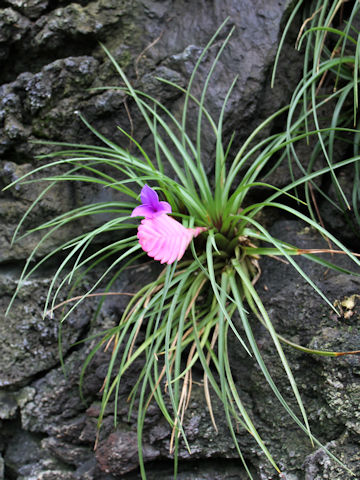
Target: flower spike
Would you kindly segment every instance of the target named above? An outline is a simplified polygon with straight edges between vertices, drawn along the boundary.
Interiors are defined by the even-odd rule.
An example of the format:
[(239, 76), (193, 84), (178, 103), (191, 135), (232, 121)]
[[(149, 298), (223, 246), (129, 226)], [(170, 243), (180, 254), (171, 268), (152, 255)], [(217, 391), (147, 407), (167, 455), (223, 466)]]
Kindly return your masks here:
[(142, 249), (151, 257), (163, 263), (171, 264), (182, 258), (188, 246), (192, 239), (208, 228), (203, 227), (187, 228), (173, 218), (166, 215), (172, 211), (170, 204), (159, 200), (157, 193), (147, 185), (145, 184), (141, 191), (141, 196), (142, 205), (137, 206), (132, 212), (130, 216), (141, 216), (145, 217), (139, 226), (137, 235)]
[(141, 225), (138, 228), (138, 235), (139, 242), (142, 248), (148, 255), (161, 263), (171, 264), (182, 258), (186, 250), (192, 239), (207, 229), (205, 227), (187, 228), (173, 218), (165, 214), (161, 214), (150, 218), (146, 218), (141, 221)]

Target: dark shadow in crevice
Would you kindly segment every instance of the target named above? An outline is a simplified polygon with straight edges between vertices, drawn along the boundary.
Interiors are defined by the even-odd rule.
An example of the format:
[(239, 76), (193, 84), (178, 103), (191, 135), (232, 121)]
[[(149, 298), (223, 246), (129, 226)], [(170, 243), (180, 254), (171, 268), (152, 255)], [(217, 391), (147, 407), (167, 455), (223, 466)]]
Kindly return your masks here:
[[(212, 459), (196, 459), (183, 461), (179, 459), (179, 466), (177, 480), (197, 480), (200, 478), (203, 480), (211, 480), (223, 478), (229, 480), (248, 480), (248, 475), (245, 470), (240, 459), (210, 458)], [(147, 480), (157, 480), (161, 478), (163, 480), (171, 480), (174, 478), (173, 473), (174, 464), (172, 460), (166, 459), (146, 463)], [(139, 480), (141, 477), (139, 471), (126, 474), (120, 477), (124, 480)], [(254, 480), (260, 480), (254, 469), (248, 461), (248, 465)]]
[(40, 71), (45, 66), (55, 61), (70, 57), (91, 56), (93, 52), (98, 46), (98, 39), (93, 36), (81, 36), (79, 35), (73, 38), (65, 38), (60, 47), (51, 49), (40, 49), (32, 48), (25, 42), (17, 42), (10, 46), (8, 57), (3, 63), (0, 70), (0, 84), (9, 83), (15, 81), (20, 74), (25, 72), (36, 73)]

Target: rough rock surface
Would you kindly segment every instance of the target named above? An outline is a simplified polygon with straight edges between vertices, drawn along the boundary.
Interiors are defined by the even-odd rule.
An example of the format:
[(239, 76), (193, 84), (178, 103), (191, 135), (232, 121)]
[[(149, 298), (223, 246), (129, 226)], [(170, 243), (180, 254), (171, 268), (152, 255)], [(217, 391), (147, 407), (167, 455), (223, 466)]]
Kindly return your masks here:
[[(34, 277), (23, 282), (20, 290), (7, 316), (2, 318), (0, 325), (0, 333), (2, 340), (0, 348), (0, 383), (1, 387), (22, 384), (41, 372), (59, 364), (59, 351), (58, 338), (60, 333), (58, 319), (53, 318), (49, 315), (44, 316), (43, 308), (48, 288), (53, 276), (47, 275), (43, 272), (43, 276), (39, 278)], [(84, 311), (75, 313), (63, 326), (61, 330), (63, 350), (65, 354), (71, 345), (78, 339), (89, 321), (90, 309), (84, 306)], [(3, 315), (10, 303), (12, 297), (19, 285), (18, 277), (19, 271), (3, 273), (3, 267), (0, 272), (0, 307)]]
[[(321, 202), (321, 214), (329, 231), (333, 232), (347, 245), (356, 250), (358, 249), (359, 245), (360, 228), (356, 218), (355, 211), (359, 212), (358, 205), (354, 206), (352, 202), (353, 196), (353, 182), (349, 182), (348, 179), (353, 178), (357, 171), (354, 172), (354, 166), (349, 166), (341, 170), (338, 175), (338, 179), (342, 190), (350, 203), (351, 209), (347, 208), (343, 201), (339, 201), (339, 196), (337, 193), (333, 183), (331, 182), (328, 188), (328, 193), (330, 197), (334, 202), (334, 205), (326, 201)], [(339, 205), (336, 209), (335, 205)]]
[[(208, 88), (207, 109), (216, 119), (234, 76), (240, 76), (225, 112), (224, 131), (227, 139), (236, 131), (235, 149), (262, 119), (284, 104), (297, 81), (299, 55), (291, 48), (285, 48), (276, 89), (269, 89), (269, 76), (281, 29), (292, 5), (292, 1), (234, 0), (195, 3), (184, 0), (78, 0), (2, 0), (0, 4), (0, 188), (5, 186), (43, 164), (39, 156), (56, 148), (33, 141), (100, 142), (81, 121), (78, 111), (105, 136), (128, 147), (117, 126), (131, 133), (151, 155), (154, 148), (144, 122), (133, 103), (119, 90), (102, 90), (97, 87), (122, 85), (112, 65), (99, 45), (99, 40), (109, 49), (136, 87), (164, 102), (178, 118), (184, 101), (179, 91), (157, 80), (157, 76), (185, 87), (206, 43), (227, 15), (230, 20), (204, 59), (192, 90), (198, 95), (222, 41), (235, 25), (230, 42), (221, 57)], [(141, 366), (136, 364), (121, 386), (116, 430), (111, 405), (106, 413), (97, 451), (93, 450), (101, 391), (109, 354), (101, 351), (93, 359), (83, 378), (84, 403), (79, 395), (79, 373), (95, 341), (71, 346), (80, 338), (114, 326), (126, 303), (121, 297), (107, 302), (96, 324), (90, 322), (95, 305), (86, 301), (63, 327), (63, 347), (66, 377), (59, 363), (57, 337), (59, 326), (55, 319), (41, 316), (47, 288), (52, 279), (53, 265), (27, 280), (7, 318), (4, 314), (24, 262), (41, 238), (39, 233), (10, 244), (20, 218), (40, 195), (43, 184), (31, 183), (0, 192), (0, 338), (0, 480), (139, 480), (135, 412), (128, 419), (127, 398)], [(342, 312), (339, 318), (289, 266), (271, 259), (262, 262), (263, 276), (257, 287), (279, 332), (291, 340), (317, 348), (344, 350), (359, 348), (359, 280), (325, 271), (318, 266), (304, 267)], [(359, 441), (359, 384), (360, 366), (358, 357), (327, 358), (310, 356), (286, 349), (308, 411), (314, 434), (360, 476)], [(308, 440), (278, 406), (254, 363), (240, 350), (234, 338), (231, 345), (233, 372), (244, 403), (289, 480), (351, 479), (320, 450), (312, 448)], [(215, 432), (205, 405), (202, 388), (195, 383), (185, 429), (193, 452), (181, 446), (178, 480), (243, 480), (247, 477), (227, 429), (219, 402), (212, 400), (219, 433)], [(114, 199), (112, 191), (77, 184), (51, 188), (24, 220), (23, 228), (30, 228), (85, 203)], [(170, 430), (157, 408), (151, 407), (146, 421), (144, 437), (144, 457), (147, 463), (149, 480), (172, 478), (173, 461), (169, 452)], [(277, 478), (252, 439), (240, 429), (239, 442), (255, 480)], [(279, 222), (273, 227), (273, 234), (301, 247), (323, 245), (323, 241), (297, 222)], [(289, 394), (289, 386), (265, 330), (260, 326), (255, 328), (259, 344), (283, 395)], [(104, 220), (100, 217), (92, 222), (79, 222), (41, 243), (34, 257), (41, 259), (52, 249)], [(122, 278), (117, 288), (131, 290), (154, 273), (143, 265)], [(210, 173), (216, 142), (208, 125), (204, 124), (203, 160)], [(344, 223), (337, 224), (332, 211), (323, 214), (334, 230), (343, 230)], [(189, 133), (195, 132), (197, 116), (191, 109), (188, 118)], [(286, 171), (274, 179), (277, 186), (287, 181)], [(352, 232), (344, 234), (345, 241), (352, 240)]]
[[(88, 405), (81, 403), (78, 392), (79, 371), (91, 345), (87, 344), (66, 357), (67, 379), (60, 368), (52, 369), (42, 377), (34, 380), (25, 387), (1, 397), (3, 421), (20, 416), (22, 431), (11, 426), (10, 442), (4, 450), (5, 463), (13, 476), (30, 480), (35, 473), (40, 478), (79, 479), (137, 479), (136, 430), (136, 417), (134, 413), (128, 420), (126, 398), (130, 392), (137, 365), (121, 386), (118, 416), (118, 428), (114, 430), (111, 404), (106, 414), (97, 451), (92, 450), (96, 433), (96, 421), (99, 410), (98, 395), (106, 371), (107, 353), (99, 353), (90, 365), (84, 380), (84, 395)], [(292, 341), (316, 348), (341, 351), (354, 349), (359, 343), (359, 278), (326, 271), (321, 267), (299, 258), (299, 264), (313, 278), (330, 300), (340, 307), (342, 315), (338, 316), (291, 267), (273, 259), (262, 262), (263, 275), (257, 287), (278, 331)], [(359, 385), (360, 365), (358, 357), (327, 358), (307, 355), (286, 347), (286, 352), (300, 388), (315, 436), (359, 475)], [(321, 450), (313, 450), (308, 439), (283, 411), (251, 359), (238, 348), (237, 339), (232, 339), (230, 347), (234, 377), (246, 407), (256, 419), (258, 429), (271, 447), (272, 452), (289, 479), (293, 480), (351, 478)], [(246, 479), (221, 413), (221, 405), (214, 399), (213, 406), (219, 432), (215, 432), (205, 405), (202, 388), (195, 385), (185, 427), (192, 451), (191, 456), (183, 445), (180, 449), (180, 478)], [(170, 430), (157, 408), (151, 407), (146, 421), (144, 441), (144, 458), (148, 465), (148, 479), (171, 478), (171, 456), (169, 452)], [(272, 234), (301, 247), (319, 247), (324, 245), (324, 241), (300, 223), (293, 221), (279, 221), (272, 227)], [(274, 379), (291, 404), (296, 408), (289, 390), (288, 382), (266, 331), (254, 320), (256, 336), (266, 363), (270, 364)], [(275, 478), (274, 473), (249, 435), (241, 431), (237, 438), (256, 479)], [(115, 318), (102, 319), (102, 327), (111, 326)], [(31, 456), (21, 455), (22, 448), (28, 448), (31, 443)], [(348, 262), (340, 258), (340, 264), (350, 267)]]
[[(0, 9), (0, 21), (7, 22), (11, 42), (3, 39), (0, 97), (0, 154), (5, 163), (0, 172), (0, 184), (5, 185), (41, 162), (33, 157), (54, 148), (32, 143), (38, 140), (93, 143), (98, 141), (76, 114), (79, 110), (85, 118), (104, 135), (128, 147), (128, 142), (115, 127), (119, 126), (132, 134), (151, 155), (153, 146), (146, 127), (137, 110), (120, 90), (90, 90), (99, 87), (121, 85), (119, 77), (98, 43), (103, 42), (136, 86), (170, 106), (175, 116), (179, 116), (183, 101), (179, 91), (158, 81), (157, 76), (185, 86), (200, 55), (209, 39), (226, 17), (230, 18), (215, 44), (204, 58), (194, 85), (193, 94), (199, 94), (208, 71), (221, 43), (234, 25), (235, 29), (227, 48), (223, 52), (208, 88), (207, 109), (216, 118), (220, 111), (227, 91), (236, 75), (239, 77), (225, 113), (224, 130), (228, 137), (235, 130), (238, 145), (260, 120), (286, 102), (287, 95), (297, 78), (296, 70), (279, 77), (276, 90), (268, 91), (268, 77), (275, 54), (282, 21), (291, 2), (257, 2), (255, 10), (251, 0), (217, 2), (210, 11), (205, 3), (197, 3), (195, 11), (189, 9), (186, 1), (128, 1), (99, 0), (91, 2), (70, 3), (65, 1), (47, 2), (38, 0), (33, 2), (5, 1), (7, 8)], [(0, 246), (1, 258), (26, 258), (33, 245), (24, 245), (10, 252), (8, 243), (19, 217), (34, 196), (31, 188), (17, 197), (14, 189), (0, 195), (0, 212), (9, 212), (10, 218), (5, 220), (7, 231)], [(51, 202), (59, 212), (97, 198), (108, 199), (114, 193), (100, 189), (80, 189), (75, 186), (63, 194), (62, 202)], [(202, 145), (204, 163), (210, 171), (216, 144), (210, 126), (205, 123)], [(39, 219), (55, 213), (41, 201), (28, 218), (27, 227)], [(191, 109), (188, 118), (189, 133), (194, 132), (197, 120), (196, 112)], [(48, 250), (53, 247), (53, 242), (46, 242)]]

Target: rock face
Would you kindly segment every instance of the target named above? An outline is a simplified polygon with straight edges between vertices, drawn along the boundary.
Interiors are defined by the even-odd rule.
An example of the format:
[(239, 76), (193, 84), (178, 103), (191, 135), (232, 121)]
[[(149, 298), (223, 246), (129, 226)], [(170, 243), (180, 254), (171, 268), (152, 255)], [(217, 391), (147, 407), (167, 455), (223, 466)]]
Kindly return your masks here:
[[(2, 340), (0, 350), (0, 386), (15, 386), (28, 381), (38, 374), (58, 364), (59, 360), (58, 341), (60, 329), (58, 320), (48, 315), (44, 316), (42, 309), (52, 277), (44, 275), (41, 279), (33, 277), (31, 281), (24, 282), (6, 318), (0, 323), (0, 330)], [(85, 308), (83, 312), (76, 313), (64, 326), (61, 330), (61, 334), (64, 353), (68, 351), (70, 345), (76, 341), (79, 334), (89, 321), (90, 309)], [(1, 311), (5, 312), (10, 303), (12, 296), (20, 283), (8, 272), (0, 275)]]
[[(65, 360), (66, 378), (61, 368), (48, 367), (48, 372), (29, 382), (23, 387), (4, 392), (0, 398), (0, 411), (5, 427), (4, 431), (10, 440), (4, 449), (5, 464), (14, 478), (26, 478), (95, 479), (138, 478), (136, 415), (128, 416), (127, 398), (136, 377), (137, 365), (121, 386), (118, 415), (118, 427), (114, 431), (112, 407), (106, 413), (97, 451), (92, 450), (96, 433), (96, 420), (99, 413), (99, 393), (106, 370), (107, 353), (99, 353), (94, 359), (83, 381), (83, 393), (87, 403), (81, 403), (78, 390), (79, 373), (92, 344), (86, 344), (79, 349), (67, 355)], [(342, 317), (337, 317), (329, 306), (320, 301), (318, 295), (291, 267), (273, 259), (262, 262), (263, 275), (257, 287), (278, 331), (292, 341), (319, 349), (342, 351), (356, 349), (360, 339), (358, 323), (360, 303), (357, 294), (360, 282), (358, 278), (329, 272), (300, 258), (299, 263), (331, 301), (342, 305)], [(359, 475), (359, 358), (354, 356), (334, 358), (317, 357), (286, 349), (286, 353), (300, 387), (314, 435)], [(233, 338), (230, 343), (231, 361), (234, 376), (246, 407), (256, 420), (258, 429), (270, 444), (272, 453), (289, 479), (351, 478), (319, 449), (314, 452), (308, 439), (282, 410), (252, 360), (238, 348), (237, 340)], [(214, 399), (213, 407), (219, 429), (216, 433), (204, 404), (202, 386), (195, 386), (184, 427), (191, 446), (191, 456), (184, 446), (180, 448), (180, 478), (246, 478), (228, 432), (220, 404)], [(171, 478), (171, 457), (169, 453), (170, 429), (157, 408), (151, 407), (145, 423), (144, 440), (144, 458), (148, 465), (148, 479)], [(297, 221), (277, 221), (270, 232), (279, 238), (304, 246), (316, 248), (324, 246), (323, 240)], [(256, 335), (265, 362), (272, 367), (273, 379), (295, 409), (295, 402), (286, 393), (289, 387), (273, 345), (264, 329), (254, 321)], [(256, 479), (273, 478), (274, 473), (249, 435), (241, 431), (237, 438)], [(107, 307), (97, 329), (112, 324), (113, 307)], [(23, 456), (23, 450), (32, 451), (31, 455)], [(20, 416), (21, 430), (16, 420)], [(342, 266), (350, 266), (344, 260)], [(134, 278), (141, 272), (133, 272)]]
[[(184, 100), (178, 90), (157, 80), (158, 76), (185, 87), (207, 42), (226, 17), (230, 19), (203, 60), (192, 91), (198, 96), (220, 45), (234, 25), (235, 29), (209, 84), (206, 107), (216, 120), (233, 79), (239, 77), (225, 111), (224, 131), (228, 139), (234, 131), (236, 148), (262, 119), (286, 103), (297, 81), (302, 58), (291, 48), (285, 48), (276, 89), (269, 89), (269, 76), (282, 28), (292, 7), (292, 1), (216, 0), (212, 2), (189, 2), (185, 0), (103, 0), (70, 2), (66, 0), (3, 0), (0, 4), (0, 187), (5, 186), (43, 164), (40, 156), (57, 148), (37, 141), (95, 144), (100, 142), (81, 121), (78, 111), (102, 134), (128, 148), (128, 142), (117, 127), (127, 130), (151, 154), (154, 150), (148, 130), (137, 109), (121, 90), (100, 88), (106, 86), (122, 86), (119, 78), (98, 42), (104, 43), (137, 88), (159, 99), (179, 118)], [(81, 345), (76, 342), (113, 326), (126, 304), (121, 297), (107, 301), (97, 322), (90, 322), (97, 305), (87, 300), (62, 326), (62, 349), (65, 361), (62, 369), (58, 352), (59, 317), (42, 316), (47, 289), (53, 278), (54, 264), (39, 270), (37, 275), (27, 278), (8, 316), (3, 315), (18, 284), (23, 264), (38, 244), (33, 260), (41, 260), (53, 249), (105, 220), (101, 217), (74, 225), (41, 242), (40, 234), (21, 238), (23, 230), (90, 202), (116, 199), (112, 191), (77, 184), (56, 186), (41, 198), (42, 183), (29, 183), (0, 192), (0, 337), (0, 480), (134, 480), (139, 478), (135, 413), (128, 418), (127, 399), (139, 371), (137, 364), (121, 386), (116, 430), (111, 405), (106, 413), (97, 450), (93, 452), (102, 386), (109, 354), (100, 349), (83, 376), (83, 399), (79, 395), (79, 374), (97, 338)], [(337, 301), (344, 314), (339, 318), (289, 266), (271, 259), (262, 262), (263, 275), (257, 287), (278, 331), (297, 343), (332, 350), (358, 349), (360, 303), (358, 278), (325, 272), (314, 264), (307, 271), (333, 303)], [(327, 358), (310, 356), (288, 349), (287, 354), (298, 381), (314, 434), (359, 475), (360, 392), (359, 385), (360, 366), (358, 357)], [(231, 341), (231, 353), (236, 381), (249, 411), (289, 480), (351, 479), (323, 451), (312, 449), (310, 442), (282, 412), (254, 364), (240, 352), (235, 339)], [(216, 434), (205, 406), (202, 387), (195, 384), (185, 428), (192, 452), (181, 446), (178, 480), (235, 480), (248, 478), (227, 429), (220, 403), (213, 401), (219, 430)], [(150, 406), (144, 433), (144, 458), (148, 466), (148, 479), (173, 479), (169, 427), (157, 408)], [(322, 246), (324, 242), (298, 222), (276, 221), (272, 234), (301, 247)], [(239, 431), (239, 443), (255, 480), (276, 478), (272, 470), (249, 435)], [(256, 338), (282, 392), (290, 389), (266, 332), (259, 325)], [(117, 290), (136, 291), (139, 283), (155, 273), (147, 266), (140, 266), (118, 280)], [(216, 143), (209, 125), (204, 124), (202, 144), (203, 161), (210, 174)], [(17, 235), (18, 242), (10, 242), (20, 220), (34, 201), (34, 206)], [(197, 112), (189, 110), (188, 132), (196, 132)], [(340, 229), (331, 212), (323, 211), (333, 229)], [(343, 235), (350, 243), (352, 232)], [(84, 278), (84, 291), (91, 278)]]

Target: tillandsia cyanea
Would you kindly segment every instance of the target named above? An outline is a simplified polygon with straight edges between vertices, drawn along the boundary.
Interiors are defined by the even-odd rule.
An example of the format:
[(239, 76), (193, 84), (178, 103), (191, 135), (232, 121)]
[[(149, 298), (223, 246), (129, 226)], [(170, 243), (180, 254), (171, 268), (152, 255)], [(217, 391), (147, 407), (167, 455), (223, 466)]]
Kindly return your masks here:
[[(255, 285), (260, 273), (258, 258), (262, 256), (283, 257), (337, 314), (337, 309), (293, 257), (299, 255), (338, 272), (359, 275), (320, 257), (315, 253), (346, 253), (359, 268), (359, 259), (313, 218), (292, 207), (285, 199), (306, 207), (300, 194), (302, 186), (349, 164), (360, 161), (358, 152), (351, 158), (309, 173), (302, 168), (304, 175), (280, 189), (264, 182), (264, 171), (272, 172), (274, 158), (278, 164), (296, 153), (294, 144), (324, 132), (299, 128), (299, 120), (288, 122), (286, 131), (256, 138), (289, 110), (287, 105), (264, 120), (236, 151), (231, 139), (224, 144), (223, 131), (226, 106), (237, 79), (230, 86), (218, 119), (212, 118), (204, 103), (210, 79), (222, 52), (231, 37), (232, 29), (222, 44), (205, 80), (200, 100), (191, 93), (200, 63), (225, 25), (225, 20), (199, 56), (186, 89), (164, 79), (160, 80), (185, 95), (181, 122), (157, 99), (134, 89), (114, 57), (103, 47), (125, 85), (121, 88), (137, 105), (152, 134), (155, 147), (155, 161), (135, 139), (123, 132), (138, 148), (142, 156), (138, 158), (106, 138), (83, 118), (84, 123), (106, 146), (66, 144), (66, 150), (47, 154), (48, 164), (36, 168), (31, 174), (50, 168), (64, 168), (64, 173), (47, 176), (44, 180), (50, 183), (28, 209), (15, 232), (14, 238), (26, 218), (48, 190), (61, 181), (94, 182), (131, 197), (131, 202), (100, 202), (78, 207), (44, 223), (24, 234), (47, 231), (32, 252), (25, 266), (9, 309), (21, 286), (36, 269), (53, 256), (65, 255), (51, 282), (43, 311), (52, 314), (55, 309), (76, 301), (61, 317), (62, 324), (82, 301), (93, 296), (101, 296), (97, 316), (107, 295), (128, 295), (132, 296), (117, 324), (104, 332), (84, 363), (80, 376), (80, 392), (86, 379), (85, 372), (99, 350), (113, 348), (101, 392), (102, 400), (98, 420), (98, 435), (110, 402), (114, 401), (114, 424), (116, 428), (123, 379), (131, 366), (143, 360), (140, 373), (129, 395), (129, 420), (136, 409), (139, 464), (142, 480), (146, 479), (143, 440), (146, 414), (152, 401), (156, 402), (172, 429), (169, 450), (174, 457), (174, 477), (177, 471), (181, 439), (190, 452), (184, 424), (193, 384), (192, 369), (202, 372), (205, 400), (215, 431), (218, 431), (214, 399), (220, 404), (236, 449), (250, 478), (253, 478), (240, 447), (237, 430), (240, 425), (250, 433), (265, 456), (281, 476), (281, 471), (257, 430), (242, 401), (242, 379), (234, 379), (230, 352), (232, 338), (238, 341), (254, 362), (284, 410), (312, 441), (350, 473), (352, 472), (312, 435), (300, 393), (281, 344), (286, 343), (302, 352), (332, 357), (359, 353), (359, 351), (327, 352), (301, 346), (278, 334)], [(272, 236), (261, 222), (264, 209), (288, 214), (332, 241), (340, 250), (300, 249)], [(158, 278), (148, 283), (134, 294), (109, 291), (125, 269), (141, 257), (140, 246), (150, 257), (173, 266), (162, 271)], [(282, 365), (301, 416), (297, 414), (279, 390), (258, 346), (252, 322), (257, 319), (268, 332)], [(67, 240), (43, 258), (39, 254), (45, 241), (72, 221), (101, 213), (111, 214), (115, 216), (98, 227)], [(85, 294), (57, 303), (58, 296), (64, 285), (72, 282), (70, 294), (99, 263), (105, 265), (103, 273)], [(205, 119), (209, 122), (216, 144), (213, 169), (214, 177), (210, 178), (202, 162), (202, 127)], [(187, 127), (187, 114), (191, 101), (198, 110), (196, 141), (191, 140)], [(86, 254), (90, 245), (104, 235), (112, 239), (114, 230), (127, 232), (124, 236)], [(207, 239), (185, 260), (179, 262), (193, 238), (207, 230)], [(249, 192), (258, 187), (270, 193), (257, 203), (247, 201)], [(130, 217), (143, 217), (136, 236), (127, 237)], [(307, 108), (308, 102), (303, 100), (304, 109), (290, 109), (303, 112), (301, 119), (306, 125), (316, 109)], [(157, 192), (144, 183), (160, 184), (171, 203), (160, 201)], [(198, 227), (176, 221), (172, 210), (185, 213)], [(141, 204), (135, 208), (132, 202), (139, 194), (127, 185), (142, 183)], [(28, 173), (11, 184), (32, 182)], [(177, 180), (164, 174), (163, 161)], [(332, 135), (343, 130), (331, 127), (325, 130)], [(104, 173), (103, 166), (115, 175)], [(303, 98), (301, 91), (296, 93), (296, 98)], [(33, 268), (33, 259), (41, 257)], [(101, 284), (103, 292), (94, 292)], [(98, 333), (88, 339), (95, 340)]]
[(187, 228), (167, 214), (172, 212), (171, 206), (168, 202), (160, 201), (156, 192), (146, 184), (145, 184), (141, 191), (140, 197), (143, 204), (138, 206), (132, 211), (131, 216), (145, 216), (138, 228), (138, 232), (137, 237), (142, 248), (148, 255), (161, 263), (171, 264), (182, 258), (192, 239), (197, 236), (202, 232), (208, 230), (204, 227)]

